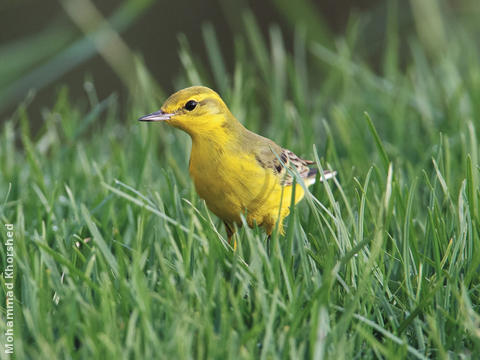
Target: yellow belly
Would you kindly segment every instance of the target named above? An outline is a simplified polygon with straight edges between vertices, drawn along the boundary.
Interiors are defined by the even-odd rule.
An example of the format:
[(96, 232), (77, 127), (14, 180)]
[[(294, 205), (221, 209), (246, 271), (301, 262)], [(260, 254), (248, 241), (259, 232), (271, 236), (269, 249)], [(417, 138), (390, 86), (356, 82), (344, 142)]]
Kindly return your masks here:
[[(194, 181), (197, 193), (205, 200), (209, 209), (225, 222), (241, 224), (241, 214), (245, 215), (247, 222), (251, 227), (255, 222), (260, 226), (264, 226), (268, 235), (272, 232), (278, 219), (280, 221), (279, 228), (282, 232), (282, 219), (289, 214), (293, 186), (281, 186), (278, 178), (271, 170), (260, 167), (253, 154), (228, 154), (220, 151), (212, 158), (212, 153), (206, 154), (200, 151), (206, 147), (198, 147), (192, 146), (192, 150), (190, 162), (190, 173)], [(294, 204), (300, 201), (304, 194), (303, 188), (296, 184)]]

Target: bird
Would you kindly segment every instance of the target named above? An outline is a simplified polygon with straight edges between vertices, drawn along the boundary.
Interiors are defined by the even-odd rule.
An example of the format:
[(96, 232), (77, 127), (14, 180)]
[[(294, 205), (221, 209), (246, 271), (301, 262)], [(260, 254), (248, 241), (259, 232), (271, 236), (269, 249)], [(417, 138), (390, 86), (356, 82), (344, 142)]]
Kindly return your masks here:
[[(296, 204), (304, 197), (305, 192), (302, 186), (295, 181), (295, 176), (299, 176), (307, 187), (315, 182), (318, 169), (310, 167), (315, 162), (300, 158), (291, 151), (278, 145), (274, 141), (250, 131), (237, 120), (217, 92), (205, 86), (191, 86), (178, 91), (171, 95), (157, 111), (139, 118), (141, 122), (164, 122), (187, 133), (191, 138), (192, 142), (189, 166), (189, 172), (199, 197), (205, 200), (207, 207), (224, 222), (229, 243), (236, 249), (237, 245), (236, 239), (232, 240), (235, 233), (235, 225), (241, 228), (243, 215), (249, 227), (263, 227), (269, 238), (277, 225), (279, 234), (284, 234), (283, 220), (289, 214), (291, 203)], [(325, 169), (321, 181), (333, 178), (337, 172)], [(294, 200), (291, 196), (295, 189)]]

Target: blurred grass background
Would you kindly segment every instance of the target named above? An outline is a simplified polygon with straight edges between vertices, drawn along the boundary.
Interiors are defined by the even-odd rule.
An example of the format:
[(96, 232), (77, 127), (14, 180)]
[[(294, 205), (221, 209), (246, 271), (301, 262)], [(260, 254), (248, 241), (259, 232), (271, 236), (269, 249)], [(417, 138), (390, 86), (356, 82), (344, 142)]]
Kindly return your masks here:
[[(15, 345), (17, 358), (244, 358), (336, 359), (369, 358), (476, 358), (480, 352), (480, 277), (478, 132), (480, 115), (480, 10), (476, 1), (386, 1), (313, 3), (308, 1), (169, 3), (149, 1), (101, 2), (68, 0), (38, 4), (31, 1), (2, 2), (0, 66), (0, 219), (16, 224)], [(136, 123), (138, 116), (156, 109), (171, 91), (193, 84), (203, 84), (218, 90), (240, 122), (322, 166), (338, 170), (337, 181), (317, 185), (287, 220), (287, 234), (267, 243), (261, 230), (242, 228), (236, 254), (227, 247), (221, 222), (209, 213), (195, 193), (187, 172), (190, 142), (186, 135), (169, 128)], [(2, 269), (5, 264), (5, 248), (0, 248)], [(5, 329), (3, 304), (0, 333)]]
[[(390, 18), (388, 12), (388, 2), (375, 0), (310, 1), (302, 1), (294, 4), (284, 0), (259, 1), (222, 1), (208, 0), (200, 3), (183, 0), (174, 2), (149, 0), (131, 1), (108, 0), (90, 3), (122, 37), (127, 46), (142, 60), (160, 86), (168, 93), (174, 90), (172, 74), (181, 74), (181, 64), (178, 60), (178, 34), (184, 34), (196, 59), (206, 60), (208, 55), (203, 43), (201, 25), (207, 23), (211, 24), (219, 41), (228, 71), (233, 71), (235, 60), (235, 48), (238, 44), (238, 35), (246, 32), (241, 14), (248, 10), (255, 14), (262, 35), (266, 36), (270, 25), (278, 24), (286, 40), (285, 45), (288, 51), (293, 50), (292, 43), (295, 27), (304, 26), (308, 39), (318, 41), (330, 48), (334, 47), (336, 37), (341, 36), (361, 18), (361, 35), (355, 40), (363, 43), (355, 49), (360, 52), (357, 56), (372, 65), (376, 71), (380, 70), (381, 58), (387, 44), (386, 34), (387, 22), (391, 19), (389, 26), (398, 26), (398, 60), (404, 65), (408, 58), (408, 40), (419, 32), (429, 52), (445, 31), (441, 22), (430, 28), (430, 21), (421, 21), (426, 18), (435, 23), (438, 14), (429, 14), (431, 5), (415, 6), (415, 2), (399, 2)], [(66, 9), (82, 2), (49, 0), (40, 2), (32, 0), (4, 1), (0, 6), (1, 33), (0, 38), (0, 122), (4, 121), (16, 109), (18, 102), (27, 98), (30, 104), (29, 111), (40, 112), (42, 107), (53, 102), (60, 84), (68, 84), (72, 95), (81, 98), (85, 93), (80, 85), (88, 77), (95, 80), (95, 89), (102, 99), (114, 92), (120, 96), (121, 102), (127, 102), (130, 95), (123, 86), (122, 77), (98, 52), (92, 39), (101, 31), (102, 22), (88, 14), (88, 4), (72, 12), (87, 19), (82, 30), (77, 21)], [(442, 1), (440, 7), (452, 16), (461, 18), (461, 26), (478, 35), (476, 24), (478, 9), (476, 1)], [(430, 39), (426, 33), (437, 33)]]

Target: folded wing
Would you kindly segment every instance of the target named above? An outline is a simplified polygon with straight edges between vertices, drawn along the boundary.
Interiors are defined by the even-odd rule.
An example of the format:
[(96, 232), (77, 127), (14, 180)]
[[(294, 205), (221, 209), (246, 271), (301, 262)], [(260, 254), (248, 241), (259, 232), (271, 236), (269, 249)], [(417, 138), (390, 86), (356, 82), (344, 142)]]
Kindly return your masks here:
[[(272, 142), (270, 142), (257, 149), (255, 153), (255, 157), (260, 166), (273, 172), (280, 180), (280, 185), (285, 186), (292, 185), (294, 177), (293, 173), (297, 172), (307, 185), (310, 185), (314, 183), (318, 169), (308, 167), (314, 164), (314, 162), (310, 160), (306, 160), (299, 157), (291, 151), (287, 149), (284, 149)], [(332, 178), (336, 175), (336, 171), (324, 170), (324, 177), (322, 177), (321, 181), (327, 180)]]

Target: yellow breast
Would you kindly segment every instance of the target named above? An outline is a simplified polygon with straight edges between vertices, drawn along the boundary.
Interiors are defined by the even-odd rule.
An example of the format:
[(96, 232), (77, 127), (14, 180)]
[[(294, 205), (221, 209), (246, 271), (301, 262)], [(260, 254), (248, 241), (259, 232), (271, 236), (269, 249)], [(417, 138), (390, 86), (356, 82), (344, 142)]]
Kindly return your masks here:
[[(223, 220), (230, 223), (241, 223), (240, 214), (245, 216), (250, 226), (255, 222), (266, 227), (267, 233), (271, 232), (279, 216), (281, 221), (289, 212), (289, 206), (291, 202), (292, 186), (281, 187), (278, 177), (271, 170), (260, 167), (253, 154), (229, 151), (228, 146), (215, 139), (201, 138), (203, 139), (193, 139), (189, 170), (199, 196), (204, 199), (210, 210)], [(303, 197), (304, 193), (302, 187), (297, 185), (295, 199), (295, 204)]]

